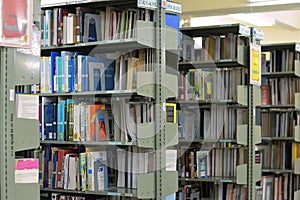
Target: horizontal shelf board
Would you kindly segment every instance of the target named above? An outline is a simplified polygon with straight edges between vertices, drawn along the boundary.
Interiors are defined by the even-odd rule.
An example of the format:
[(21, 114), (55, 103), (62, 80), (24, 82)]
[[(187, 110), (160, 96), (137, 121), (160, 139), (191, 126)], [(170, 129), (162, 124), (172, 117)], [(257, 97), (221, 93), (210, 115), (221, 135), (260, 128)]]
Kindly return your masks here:
[(259, 108), (264, 109), (269, 109), (276, 108), (274, 109), (289, 108), (295, 108), (295, 105), (291, 104), (287, 104), (283, 105), (262, 105), (258, 106)]
[(117, 51), (121, 51), (128, 52), (128, 51), (142, 48), (146, 48), (147, 46), (140, 43), (135, 39), (122, 39), (118, 40), (112, 40), (100, 41), (84, 43), (73, 44), (69, 44), (58, 46), (41, 47), (41, 50), (43, 55), (48, 53), (52, 51), (71, 50), (73, 49), (79, 52), (88, 52), (90, 56), (91, 55), (103, 53), (113, 53)]
[(78, 145), (95, 146), (104, 145), (108, 146), (111, 145), (116, 146), (114, 145), (127, 146), (134, 146), (138, 144), (135, 142), (122, 142), (104, 141), (95, 142), (83, 141), (66, 141), (48, 140), (41, 140), (40, 143), (43, 144), (49, 144), (66, 145)]
[(66, 96), (90, 96), (107, 95), (125, 96), (132, 95), (137, 95), (137, 94), (136, 90), (109, 90), (105, 91), (92, 91), (80, 92), (62, 93), (40, 93), (39, 96), (44, 97), (49, 97)]
[(264, 173), (273, 173), (277, 174), (286, 173), (294, 173), (294, 170), (288, 169), (262, 169), (261, 171)]
[(298, 77), (295, 73), (294, 71), (289, 71), (291, 72), (265, 72), (260, 75), (267, 78), (275, 78), (290, 77)]
[[(205, 37), (213, 35), (223, 35), (228, 33), (239, 34), (240, 32), (240, 28), (241, 24), (226, 24), (224, 25), (205, 26), (199, 27), (189, 27), (181, 28), (181, 33), (191, 37)], [(249, 35), (250, 33), (250, 28), (249, 30)]]
[(182, 100), (174, 101), (175, 103), (184, 104), (227, 104), (225, 103), (232, 104), (237, 104), (237, 101), (229, 99), (225, 99), (223, 100), (188, 100), (186, 101)]
[(79, 5), (88, 6), (98, 6), (98, 7), (106, 5), (132, 4), (136, 6), (137, 5), (137, 1), (135, 0), (71, 0), (73, 1), (67, 0), (62, 0), (61, 2), (51, 3), (51, 0), (50, 3), (42, 5), (41, 6), (42, 9), (45, 9), (53, 7), (57, 7), (72, 6), (81, 6)]
[(137, 197), (137, 194), (136, 189), (130, 189), (116, 188), (112, 188), (105, 191), (82, 191), (72, 190), (56, 189), (44, 188), (40, 188), (41, 192), (50, 192), (57, 193), (74, 194), (78, 194), (91, 195), (95, 195), (112, 196), (116, 196), (133, 197)]
[(288, 141), (292, 141), (295, 139), (292, 137), (261, 137), (262, 140), (269, 141), (283, 141), (281, 140)]
[(206, 178), (178, 178), (179, 181), (194, 182), (217, 182), (232, 183), (236, 183), (236, 179), (234, 178), (217, 177), (210, 177)]
[(297, 43), (278, 43), (276, 44), (262, 44), (261, 46), (261, 50), (262, 52), (267, 51), (278, 50), (285, 49), (296, 50), (296, 47)]
[(206, 143), (204, 142), (211, 143), (235, 143), (238, 141), (234, 139), (217, 139), (219, 140), (215, 139), (217, 140), (211, 139), (193, 139), (195, 140), (189, 139), (179, 139), (179, 142), (182, 143)]
[(229, 59), (225, 59), (225, 60), (205, 61), (201, 61), (185, 62), (180, 62), (179, 65), (179, 70), (182, 71), (186, 71), (190, 69), (210, 68), (219, 68), (236, 67), (245, 67), (244, 65), (238, 62), (238, 60)]

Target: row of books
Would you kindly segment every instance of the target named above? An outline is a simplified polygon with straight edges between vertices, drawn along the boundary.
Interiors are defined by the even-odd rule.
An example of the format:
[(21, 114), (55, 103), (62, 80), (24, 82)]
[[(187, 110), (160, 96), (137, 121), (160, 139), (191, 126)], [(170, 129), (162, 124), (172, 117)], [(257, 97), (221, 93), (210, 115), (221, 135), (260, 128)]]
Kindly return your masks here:
[[(183, 185), (183, 186), (178, 189), (180, 189), (178, 193), (179, 200), (189, 200), (187, 199), (197, 200), (204, 199), (202, 200), (219, 199), (230, 200), (247, 199), (247, 187), (245, 186), (240, 186), (235, 184), (229, 183), (210, 184), (206, 183), (209, 186), (202, 184), (200, 186), (188, 185)], [(261, 198), (256, 198), (256, 200), (261, 200)]]
[(261, 180), (263, 190), (262, 197), (263, 200), (269, 200), (290, 199), (294, 199), (294, 191), (298, 190), (300, 186), (300, 179), (299, 177), (289, 173), (285, 173), (281, 174), (273, 175), (268, 175), (262, 176), (262, 182)]
[(45, 98), (41, 113), (42, 117), (40, 118), (41, 122), (41, 140), (75, 141), (111, 141), (120, 142), (137, 141), (137, 123), (145, 123), (154, 121), (154, 104), (150, 102), (139, 103), (133, 102), (126, 102), (125, 99), (112, 99), (111, 104), (81, 102), (77, 102), (72, 99), (60, 100), (57, 102)]
[(128, 149), (119, 149), (109, 150), (102, 147), (102, 150), (92, 149), (87, 149), (86, 152), (78, 153), (78, 149), (52, 147), (49, 145), (45, 145), (44, 150), (35, 154), (41, 158), (40, 173), (40, 184), (45, 188), (62, 189), (84, 191), (105, 191), (111, 188), (122, 188), (133, 189), (137, 187), (137, 175), (144, 174), (154, 171), (154, 152), (147, 149), (139, 149), (136, 147), (128, 147)]
[[(227, 144), (227, 148), (222, 144), (216, 144), (215, 148), (207, 149), (209, 150), (203, 149), (198, 150), (194, 149), (180, 149), (181, 157), (178, 165), (179, 173), (180, 177), (187, 178), (216, 178), (231, 179), (236, 177), (236, 166), (240, 165), (245, 163), (247, 159), (247, 153), (245, 148), (235, 145)], [(223, 166), (222, 168), (219, 166)]]
[(294, 78), (286, 77), (284, 78), (269, 78), (266, 84), (265, 84), (261, 86), (262, 92), (262, 105), (279, 105), (294, 104), (295, 102), (295, 93), (299, 92), (300, 90), (299, 78)]
[(237, 126), (240, 125), (247, 124), (248, 114), (247, 109), (235, 108), (224, 106), (212, 105), (210, 108), (200, 109), (194, 106), (188, 107), (181, 106), (181, 110), (178, 111), (179, 137), (179, 138), (184, 139), (211, 139), (215, 140), (222, 139), (236, 139), (237, 133)]
[(41, 122), (42, 126), (41, 135), (41, 140), (47, 140), (70, 141), (101, 141), (110, 140), (110, 126), (108, 120), (108, 112), (106, 109), (105, 104), (94, 104), (76, 103), (71, 99), (64, 100), (60, 100), (56, 103), (57, 102), (46, 102), (43, 106)]
[(186, 74), (179, 74), (179, 99), (182, 100), (237, 100), (237, 89), (238, 85), (246, 85), (246, 69), (240, 68), (233, 68), (219, 69), (213, 68), (215, 69), (203, 69), (191, 70)]
[(77, 52), (63, 51), (60, 52), (52, 51), (50, 56), (45, 56), (41, 57), (41, 68), (40, 75), (41, 93), (50, 93), (73, 92), (116, 90), (129, 90), (136, 89), (137, 77), (137, 72), (142, 71), (153, 71), (155, 68), (155, 50), (151, 49), (140, 49), (120, 56), (116, 59), (83, 55)]
[[(262, 73), (267, 72), (291, 72), (295, 71), (295, 66), (294, 64), (295, 60), (299, 60), (300, 58), (300, 54), (297, 52), (287, 49), (278, 49), (268, 52), (263, 52), (262, 55), (262, 65), (261, 67)], [(270, 58), (267, 62), (266, 58), (268, 57)]]
[(299, 144), (295, 142), (289, 141), (273, 141), (270, 143), (257, 145), (256, 148), (256, 155), (258, 155), (259, 156), (255, 158), (261, 163), (263, 169), (277, 169), (290, 170), (294, 169), (294, 165), (295, 161), (299, 156), (300, 155), (299, 148)]
[(298, 113), (290, 112), (261, 112), (261, 122), (260, 122), (262, 130), (262, 137), (294, 137), (295, 135), (295, 126), (300, 124), (300, 116)]
[(107, 6), (105, 11), (92, 8), (83, 7), (69, 8), (57, 8), (44, 10), (42, 13), (42, 30), (44, 30), (43, 37), (43, 45), (46, 46), (81, 43), (106, 40), (110, 40), (134, 38), (136, 34), (137, 20), (148, 21), (154, 21), (154, 12), (147, 9), (124, 9)]
[(208, 37), (202, 37), (194, 39), (187, 36), (183, 36), (182, 47), (182, 56), (184, 61), (207, 61), (229, 59), (233, 60), (237, 59), (238, 53), (239, 48), (245, 47), (248, 39), (245, 37), (230, 33), (223, 35), (212, 35)]

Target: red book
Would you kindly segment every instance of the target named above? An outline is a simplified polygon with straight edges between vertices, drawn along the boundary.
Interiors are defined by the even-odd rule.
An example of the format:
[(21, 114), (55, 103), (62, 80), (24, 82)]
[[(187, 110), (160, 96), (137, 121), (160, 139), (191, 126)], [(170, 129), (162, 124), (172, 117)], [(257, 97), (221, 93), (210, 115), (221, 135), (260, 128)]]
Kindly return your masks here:
[(261, 103), (263, 105), (268, 105), (272, 104), (271, 93), (271, 86), (267, 85), (261, 85), (261, 100), (262, 98)]
[(56, 177), (57, 175), (57, 180), (56, 184), (58, 189), (62, 189), (63, 187), (63, 183), (62, 172), (63, 166), (64, 156), (69, 153), (73, 153), (76, 152), (72, 149), (59, 149), (57, 150), (58, 154), (57, 167)]
[[(100, 121), (100, 110), (105, 110), (105, 104), (97, 104), (93, 105), (89, 105), (89, 109), (90, 117), (89, 119), (90, 123), (90, 141), (101, 141), (106, 140), (106, 132), (101, 131), (102, 129), (101, 128), (103, 124)], [(105, 123), (104, 125), (106, 125)]]

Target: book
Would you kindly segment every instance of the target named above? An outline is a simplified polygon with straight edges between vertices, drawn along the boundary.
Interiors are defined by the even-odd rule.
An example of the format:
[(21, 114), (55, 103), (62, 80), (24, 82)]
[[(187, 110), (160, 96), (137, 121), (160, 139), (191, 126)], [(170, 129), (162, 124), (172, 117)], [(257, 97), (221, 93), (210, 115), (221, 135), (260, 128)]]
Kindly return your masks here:
[(60, 100), (59, 102), (58, 100), (57, 113), (57, 140), (60, 141), (65, 141), (66, 137), (65, 139), (65, 110), (66, 100)]
[(111, 59), (100, 58), (92, 57), (88, 56), (85, 61), (84, 64), (84, 68), (89, 70), (88, 71), (88, 79), (89, 81), (88, 86), (88, 90), (90, 91), (94, 91), (98, 89), (99, 87), (99, 90), (113, 90), (114, 88), (114, 81), (115, 65), (115, 61)]
[(86, 13), (85, 15), (84, 24), (85, 22), (84, 29), (84, 42), (90, 42), (99, 41), (102, 39), (101, 32), (102, 34), (101, 27), (101, 21), (100, 16), (101, 15), (97, 14)]

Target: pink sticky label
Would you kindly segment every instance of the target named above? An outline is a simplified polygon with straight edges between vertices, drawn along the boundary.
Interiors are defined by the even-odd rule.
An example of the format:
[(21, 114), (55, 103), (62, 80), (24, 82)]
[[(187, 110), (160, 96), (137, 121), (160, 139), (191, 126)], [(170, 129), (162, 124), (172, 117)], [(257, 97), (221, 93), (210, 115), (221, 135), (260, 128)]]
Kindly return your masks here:
[(15, 170), (19, 170), (32, 169), (39, 169), (39, 160), (37, 159), (17, 159), (16, 162), (15, 166)]

